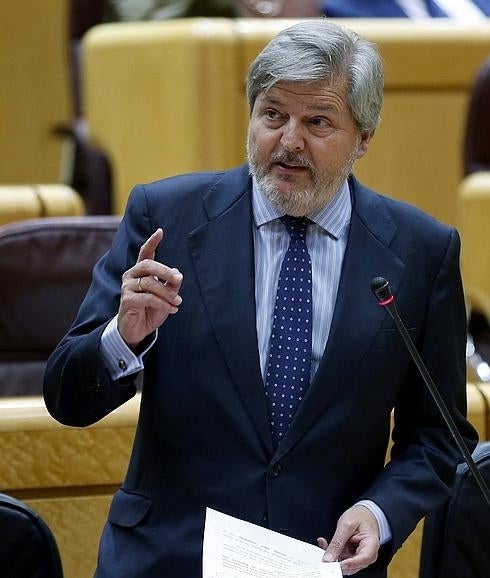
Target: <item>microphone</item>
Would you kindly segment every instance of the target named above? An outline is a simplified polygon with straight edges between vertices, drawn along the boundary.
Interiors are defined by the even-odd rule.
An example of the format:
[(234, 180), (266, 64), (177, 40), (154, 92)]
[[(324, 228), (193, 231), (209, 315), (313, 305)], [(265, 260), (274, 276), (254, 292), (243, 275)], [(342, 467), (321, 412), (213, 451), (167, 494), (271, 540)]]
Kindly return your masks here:
[(485, 481), (477, 467), (445, 403), (429, 373), (404, 324), (398, 313), (393, 295), (388, 282), (384, 277), (376, 277), (371, 282), (371, 290), (377, 299), (380, 306), (384, 307), (394, 322), (408, 350), (435, 402), (456, 443), (488, 504), (490, 507), (490, 491)]

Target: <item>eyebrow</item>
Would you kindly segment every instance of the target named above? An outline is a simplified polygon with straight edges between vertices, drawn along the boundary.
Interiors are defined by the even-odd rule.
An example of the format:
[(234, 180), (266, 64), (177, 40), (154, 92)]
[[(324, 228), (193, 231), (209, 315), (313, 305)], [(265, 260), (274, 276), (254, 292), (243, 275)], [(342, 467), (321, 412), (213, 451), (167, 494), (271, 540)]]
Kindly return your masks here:
[[(307, 110), (315, 112), (337, 112), (337, 108), (329, 104), (323, 105), (320, 104), (316, 105), (307, 105)], [(281, 107), (285, 106), (283, 102), (275, 98), (266, 96), (264, 95), (262, 100), (262, 104), (267, 105), (273, 105)]]

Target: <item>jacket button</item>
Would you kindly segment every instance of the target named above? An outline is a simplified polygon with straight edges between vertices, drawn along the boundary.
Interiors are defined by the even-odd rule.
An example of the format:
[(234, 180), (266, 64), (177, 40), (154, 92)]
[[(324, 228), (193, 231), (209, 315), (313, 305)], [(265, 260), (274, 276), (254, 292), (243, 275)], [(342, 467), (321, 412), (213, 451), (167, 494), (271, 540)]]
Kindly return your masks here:
[(102, 388), (102, 382), (100, 378), (96, 377), (90, 381), (89, 387), (94, 394), (99, 394)]
[(280, 463), (276, 463), (270, 468), (269, 472), (271, 476), (276, 477), (282, 472), (282, 467)]

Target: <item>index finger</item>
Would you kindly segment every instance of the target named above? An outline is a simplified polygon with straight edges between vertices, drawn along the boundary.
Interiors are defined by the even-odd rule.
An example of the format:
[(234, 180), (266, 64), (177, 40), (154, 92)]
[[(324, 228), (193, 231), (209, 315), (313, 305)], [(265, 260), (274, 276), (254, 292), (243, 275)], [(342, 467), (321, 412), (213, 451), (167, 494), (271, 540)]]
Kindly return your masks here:
[(155, 232), (146, 240), (140, 248), (138, 257), (137, 262), (138, 263), (145, 259), (154, 259), (155, 253), (158, 246), (163, 238), (163, 232), (162, 228), (157, 228)]
[(337, 528), (329, 544), (327, 545), (325, 553), (323, 557), (323, 561), (328, 562), (332, 562), (338, 560), (344, 548), (351, 536), (343, 527), (337, 527)]

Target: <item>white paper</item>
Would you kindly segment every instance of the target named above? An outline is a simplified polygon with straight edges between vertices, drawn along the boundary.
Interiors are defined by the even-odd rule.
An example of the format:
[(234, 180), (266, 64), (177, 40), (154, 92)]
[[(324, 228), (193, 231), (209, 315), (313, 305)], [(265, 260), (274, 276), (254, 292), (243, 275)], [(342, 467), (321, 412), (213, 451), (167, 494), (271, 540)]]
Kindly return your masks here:
[(340, 564), (336, 562), (328, 563), (322, 562), (323, 550), (316, 546), (303, 542), (211, 509), (207, 507), (203, 546), (203, 578), (342, 578)]

